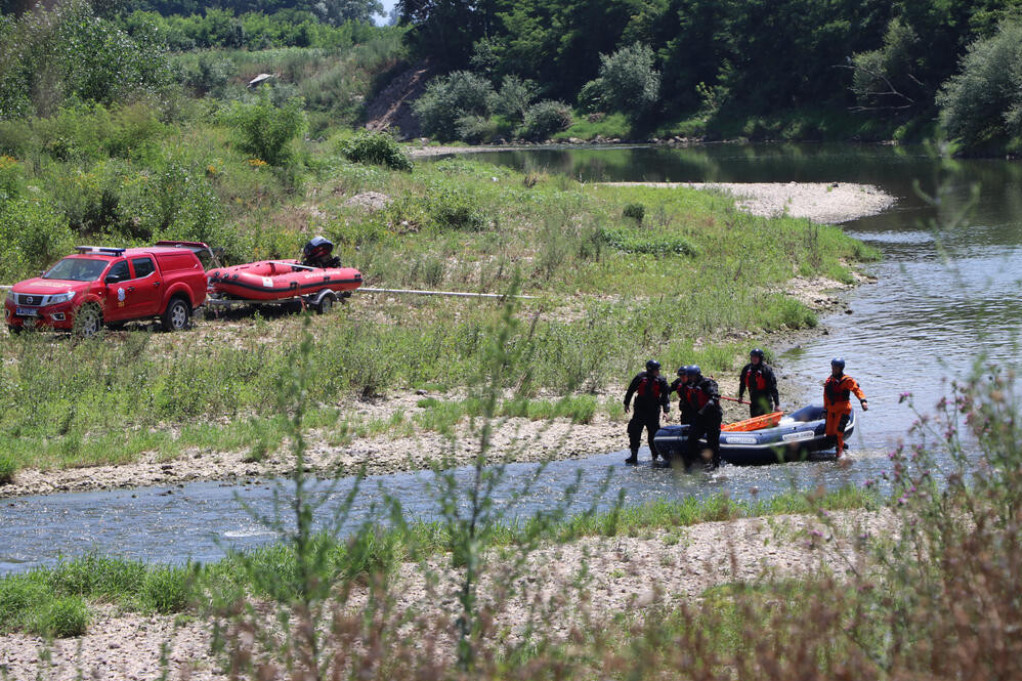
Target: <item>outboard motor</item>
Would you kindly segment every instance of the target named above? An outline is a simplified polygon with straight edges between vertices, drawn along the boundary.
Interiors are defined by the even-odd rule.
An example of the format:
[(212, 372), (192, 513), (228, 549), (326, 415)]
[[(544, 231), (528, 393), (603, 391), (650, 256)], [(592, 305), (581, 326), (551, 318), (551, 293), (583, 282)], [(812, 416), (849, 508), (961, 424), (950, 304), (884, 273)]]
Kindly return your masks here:
[(332, 255), (334, 244), (327, 239), (321, 236), (316, 236), (307, 243), (303, 248), (303, 259), (302, 264), (308, 266), (324, 268), (331, 267), (340, 267), (340, 258)]

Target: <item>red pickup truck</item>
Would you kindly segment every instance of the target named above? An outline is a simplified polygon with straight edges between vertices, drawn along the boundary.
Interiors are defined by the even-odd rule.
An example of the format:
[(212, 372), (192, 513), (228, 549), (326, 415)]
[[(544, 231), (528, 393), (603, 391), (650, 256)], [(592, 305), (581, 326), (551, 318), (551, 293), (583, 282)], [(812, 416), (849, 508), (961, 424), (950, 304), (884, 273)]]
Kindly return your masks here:
[(198, 254), (212, 254), (207, 244), (194, 242), (158, 242), (156, 246), (130, 249), (80, 246), (77, 253), (63, 258), (40, 277), (19, 282), (7, 293), (4, 310), (6, 324), (10, 333), (17, 333), (27, 326), (71, 330), (83, 336), (93, 336), (104, 324), (118, 325), (127, 321), (159, 317), (165, 330), (181, 330), (188, 326), (193, 310), (205, 301), (207, 284), (205, 270)]

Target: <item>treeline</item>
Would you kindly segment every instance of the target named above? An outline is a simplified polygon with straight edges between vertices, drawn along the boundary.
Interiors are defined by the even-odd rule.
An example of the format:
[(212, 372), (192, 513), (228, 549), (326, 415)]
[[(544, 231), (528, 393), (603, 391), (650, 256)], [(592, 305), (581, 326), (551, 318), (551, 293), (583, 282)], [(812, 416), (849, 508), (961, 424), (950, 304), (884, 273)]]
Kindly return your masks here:
[[(511, 76), (535, 83), (540, 96), (571, 103), (581, 109), (621, 110), (648, 128), (698, 113), (708, 120), (810, 109), (856, 111), (863, 120), (881, 120), (901, 124), (934, 120), (940, 107), (947, 109), (947, 92), (969, 47), (993, 40), (1004, 46), (993, 56), (998, 65), (1007, 68), (993, 89), (1008, 85), (1018, 70), (1006, 31), (1022, 14), (1022, 0), (605, 0), (399, 0), (403, 19), (414, 25), (409, 37), (414, 52), (449, 71), (467, 71), (487, 79), (495, 89)], [(629, 74), (646, 82), (646, 91), (637, 98), (608, 82), (614, 57), (631, 64)], [(1013, 134), (1002, 126), (972, 136), (970, 143)], [(990, 116), (1008, 124), (1018, 116), (1005, 109)], [(987, 98), (977, 106), (1000, 106), (1006, 98), (1002, 92), (994, 105)], [(998, 75), (986, 64), (989, 76)]]
[[(374, 14), (383, 12), (381, 0), (166, 0), (93, 0), (90, 4), (97, 16), (108, 18), (130, 14), (135, 11), (150, 12), (166, 16), (182, 16), (201, 15), (213, 9), (235, 15), (258, 13), (270, 15), (281, 13), (296, 12), (314, 16), (318, 20), (333, 26), (339, 26), (347, 22), (371, 23)], [(18, 15), (38, 9), (36, 0), (0, 0), (0, 15)], [(60, 4), (44, 3), (48, 7), (53, 8)]]
[(147, 41), (177, 52), (199, 49), (234, 48), (257, 50), (283, 47), (342, 48), (371, 39), (379, 30), (367, 22), (351, 20), (336, 26), (318, 19), (316, 15), (306, 11), (289, 9), (271, 15), (258, 11), (235, 15), (233, 10), (211, 8), (200, 14), (164, 16), (156, 12), (137, 10), (129, 15), (117, 17), (114, 22), (132, 37), (143, 37)]

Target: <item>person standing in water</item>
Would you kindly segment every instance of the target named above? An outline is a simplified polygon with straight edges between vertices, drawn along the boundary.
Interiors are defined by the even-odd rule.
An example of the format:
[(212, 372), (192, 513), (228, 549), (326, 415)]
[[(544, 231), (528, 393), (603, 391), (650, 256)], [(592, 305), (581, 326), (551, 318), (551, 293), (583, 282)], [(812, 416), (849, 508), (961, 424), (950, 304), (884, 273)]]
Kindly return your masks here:
[(740, 376), (740, 383), (738, 397), (740, 401), (747, 389), (749, 393), (750, 411), (750, 417), (761, 416), (779, 408), (779, 398), (776, 377), (771, 367), (765, 363), (763, 350), (757, 348), (750, 351), (750, 361), (743, 369)]
[[(723, 412), (721, 406), (718, 386), (715, 381), (701, 374), (701, 368), (697, 365), (692, 365), (686, 368), (689, 384), (687, 394), (690, 408), (694, 413), (693, 422), (688, 432), (687, 453), (685, 460), (686, 469), (703, 461), (708, 469), (717, 469), (720, 465), (720, 448), (719, 444)], [(704, 437), (706, 441), (705, 447), (698, 441)]]
[(851, 409), (850, 396), (855, 395), (859, 400), (863, 411), (868, 411), (868, 402), (863, 392), (855, 379), (844, 374), (845, 360), (841, 357), (835, 357), (831, 362), (831, 376), (824, 382), (824, 406), (826, 414), (825, 435), (835, 438), (837, 458), (841, 457), (845, 449), (844, 440), (845, 429), (851, 417)]
[(625, 463), (636, 464), (638, 451), (641, 441), (642, 430), (646, 428), (648, 435), (648, 443), (653, 462), (660, 458), (654, 443), (654, 437), (660, 425), (660, 410), (666, 415), (669, 411), (669, 387), (665, 379), (660, 376), (660, 364), (655, 358), (646, 362), (646, 370), (636, 375), (631, 382), (624, 398), (624, 409), (627, 414), (634, 394), (635, 398), (633, 414), (627, 426), (630, 454)]

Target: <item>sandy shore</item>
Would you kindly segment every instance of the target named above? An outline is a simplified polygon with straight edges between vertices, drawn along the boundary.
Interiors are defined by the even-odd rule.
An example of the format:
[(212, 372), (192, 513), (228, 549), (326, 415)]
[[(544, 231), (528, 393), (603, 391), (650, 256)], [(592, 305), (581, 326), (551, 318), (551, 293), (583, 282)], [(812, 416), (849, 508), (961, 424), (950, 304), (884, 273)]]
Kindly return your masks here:
[(897, 199), (872, 185), (849, 183), (683, 183), (620, 182), (602, 184), (609, 186), (635, 186), (654, 187), (667, 189), (680, 187), (729, 193), (735, 197), (740, 208), (756, 215), (767, 217), (789, 216), (809, 219), (817, 223), (835, 224), (879, 213), (893, 205)]
[[(638, 617), (648, 608), (673, 606), (698, 600), (709, 587), (734, 582), (795, 578), (823, 570), (841, 578), (864, 558), (857, 537), (882, 535), (894, 525), (888, 513), (845, 512), (832, 514), (827, 522), (808, 516), (781, 516), (701, 524), (668, 532), (658, 531), (643, 537), (587, 538), (567, 544), (542, 548), (529, 555), (523, 569), (517, 570), (512, 598), (496, 612), (497, 623), (506, 625), (513, 634), (546, 613), (557, 613), (544, 628), (555, 641), (568, 637), (570, 628), (587, 617), (608, 621), (620, 613)], [(0, 638), (0, 677), (21, 681), (39, 678), (62, 681), (80, 678), (117, 681), (165, 678), (218, 681), (228, 678), (219, 659), (210, 651), (211, 623), (122, 612), (111, 606), (103, 606), (82, 638), (57, 641), (50, 645), (34, 636), (11, 635)], [(456, 615), (456, 574), (439, 558), (426, 566), (408, 563), (399, 570), (391, 593), (400, 594), (396, 609), (427, 615), (431, 622)], [(490, 598), (501, 572), (499, 563), (479, 588), (484, 601)], [(350, 600), (348, 610), (357, 613), (366, 596), (364, 589)], [(166, 669), (161, 664), (161, 648), (166, 645)], [(431, 586), (426, 573), (438, 578)]]

